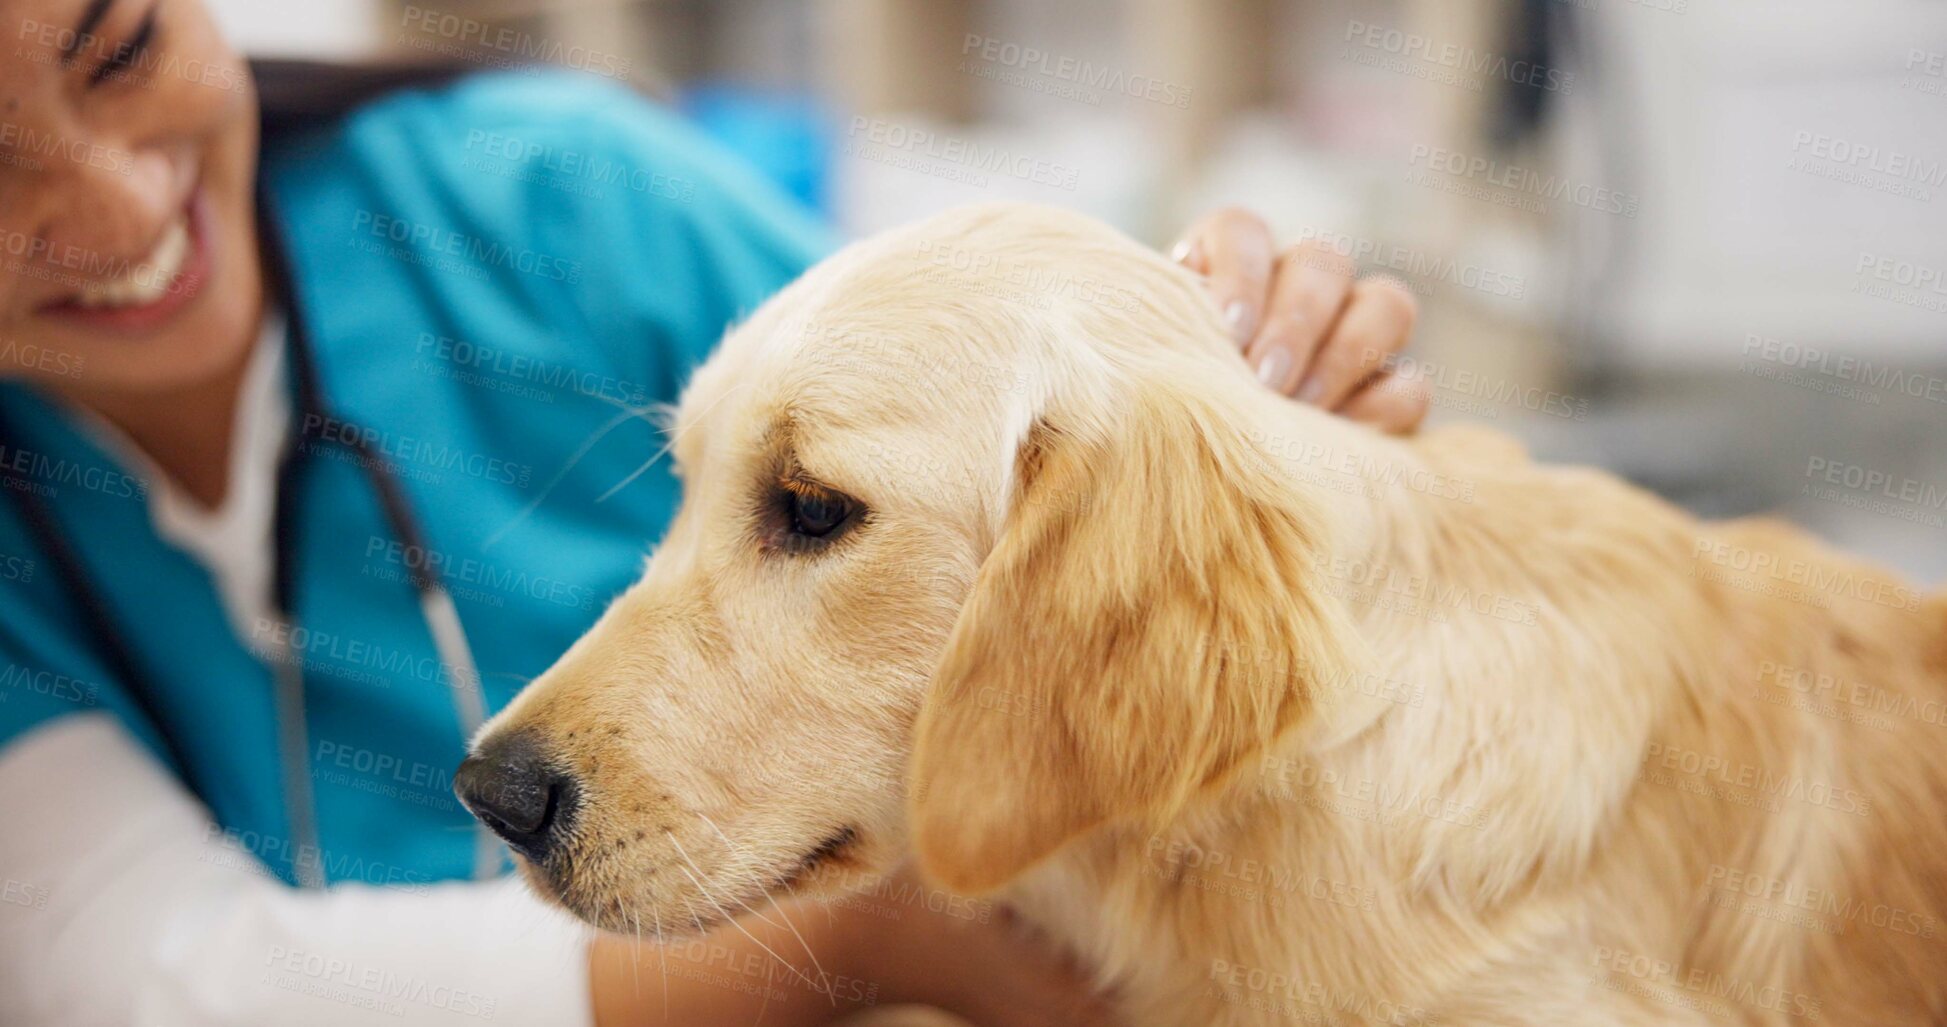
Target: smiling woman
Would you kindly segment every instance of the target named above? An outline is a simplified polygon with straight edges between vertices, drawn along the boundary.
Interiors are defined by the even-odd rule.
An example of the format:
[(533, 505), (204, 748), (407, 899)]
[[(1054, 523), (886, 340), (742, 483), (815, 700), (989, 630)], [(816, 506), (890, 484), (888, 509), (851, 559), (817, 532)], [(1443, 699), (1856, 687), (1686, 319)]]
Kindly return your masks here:
[[(17, 62), (4, 78), (6, 118), (22, 139), (44, 141), (57, 155), (29, 168), (0, 169), (0, 208), (10, 272), (0, 282), (0, 332), (37, 352), (60, 353), (90, 369), (86, 375), (49, 373), (36, 363), (12, 371), (95, 411), (120, 426), (196, 497), (212, 505), (223, 497), (222, 465), (203, 456), (225, 449), (245, 355), (262, 315), (264, 288), (250, 208), (256, 167), (257, 124), (245, 69), (199, 4), (155, 0), (89, 0), (84, 4), (19, 4), (21, 50), (42, 59)], [(75, 160), (76, 152), (114, 155), (108, 161)]]
[[(339, 90), (314, 68), (281, 68), (278, 110), (260, 111), (258, 83), (198, 0), (12, 0), (0, 12), (15, 57), (0, 64), (0, 823), (0, 892), (33, 899), (0, 903), (0, 1023), (17, 1024), (600, 1022), (822, 1022), (848, 1006), (816, 964), (872, 983), (849, 1003), (927, 1000), (996, 1024), (1091, 1023), (1099, 1013), (1077, 980), (990, 917), (968, 925), (923, 896), (897, 912), (777, 908), (778, 921), (733, 921), (699, 954), (605, 936), (592, 939), (505, 876), (506, 852), (452, 797), (452, 784), (530, 856), (579, 808), (569, 791), (496, 792), (459, 767), (474, 729), (585, 632), (670, 524), (680, 485), (654, 454), (667, 442), (646, 410), (670, 402), (725, 331), (827, 251), (826, 234), (790, 202), (673, 116), (618, 85), (571, 72), (365, 76)], [(811, 554), (865, 522), (863, 502), (800, 475), (768, 475), (754, 516), (780, 551)], [(1270, 263), (1231, 259), (1241, 249), (1270, 251), (1261, 225), (1232, 212), (1197, 227), (1189, 262), (1207, 263), (1216, 296), (1269, 322), (1281, 302)], [(760, 870), (777, 893), (844, 872), (877, 840), (835, 818)], [(760, 997), (701, 968), (791, 954), (790, 988)], [(1419, 417), (1366, 369), (1344, 391), (1403, 429)], [(1371, 345), (1347, 277), (1325, 291)], [(564, 181), (565, 156), (618, 174)]]

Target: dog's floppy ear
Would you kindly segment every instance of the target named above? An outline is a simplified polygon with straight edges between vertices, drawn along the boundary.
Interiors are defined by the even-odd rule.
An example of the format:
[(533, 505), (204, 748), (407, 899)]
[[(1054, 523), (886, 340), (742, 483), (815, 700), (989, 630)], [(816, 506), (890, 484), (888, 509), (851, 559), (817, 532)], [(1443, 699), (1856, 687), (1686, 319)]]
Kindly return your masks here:
[(918, 724), (910, 803), (916, 846), (925, 871), (947, 887), (975, 894), (998, 887), (1078, 834), (1115, 817), (1166, 817), (1199, 790), (1221, 780), (1311, 711), (1320, 688), (1342, 666), (1345, 629), (1335, 601), (1312, 582), (1325, 531), (1318, 514), (1279, 479), (1219, 407), (1174, 385), (1147, 385), (1118, 401), (1115, 412), (1078, 421), (1052, 416), (1036, 424), (1017, 459), (1018, 488), (1004, 530), (957, 621)]

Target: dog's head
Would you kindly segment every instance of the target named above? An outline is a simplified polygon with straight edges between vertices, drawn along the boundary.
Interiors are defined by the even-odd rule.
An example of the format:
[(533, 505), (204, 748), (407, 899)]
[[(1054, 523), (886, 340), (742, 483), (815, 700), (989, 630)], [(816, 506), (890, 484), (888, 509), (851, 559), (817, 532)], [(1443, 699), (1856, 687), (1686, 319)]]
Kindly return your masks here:
[(807, 274), (731, 335), (689, 387), (672, 431), (685, 502), (639, 582), (481, 734), (456, 786), (471, 807), (516, 846), (534, 882), (583, 917), (608, 928), (702, 928), (787, 890), (823, 893), (865, 885), (914, 848), (930, 876), (959, 891), (991, 890), (1097, 824), (1167, 818), (1313, 712), (1341, 656), (1339, 618), (1313, 570), (1333, 528), (1324, 509), (1301, 501), (1249, 437), (1266, 416), (1290, 430), (1291, 408), (1253, 385), (1191, 274), (1086, 218), (1033, 207), (960, 210), (853, 246)]

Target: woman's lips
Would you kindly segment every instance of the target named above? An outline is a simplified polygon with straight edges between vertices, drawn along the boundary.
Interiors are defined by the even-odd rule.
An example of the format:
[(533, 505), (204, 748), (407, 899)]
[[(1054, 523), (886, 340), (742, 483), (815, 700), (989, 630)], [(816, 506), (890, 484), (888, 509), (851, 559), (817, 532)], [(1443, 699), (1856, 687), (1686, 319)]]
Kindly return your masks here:
[[(210, 276), (214, 258), (207, 202), (199, 187), (185, 205), (189, 250), (179, 269), (158, 297), (146, 303), (122, 306), (84, 306), (77, 296), (42, 307), (43, 313), (94, 329), (133, 333), (148, 332), (164, 324), (198, 295)], [(134, 265), (140, 275), (143, 265), (139, 262)]]

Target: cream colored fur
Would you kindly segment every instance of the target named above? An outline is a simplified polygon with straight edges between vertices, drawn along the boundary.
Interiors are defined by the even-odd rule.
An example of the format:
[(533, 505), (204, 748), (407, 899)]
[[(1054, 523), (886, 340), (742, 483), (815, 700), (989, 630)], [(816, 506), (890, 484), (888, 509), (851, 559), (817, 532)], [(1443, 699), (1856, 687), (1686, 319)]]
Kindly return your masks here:
[[(639, 584), (487, 730), (537, 730), (583, 782), (583, 807), (566, 856), (532, 877), (582, 916), (615, 929), (695, 929), (788, 890), (821, 894), (866, 886), (911, 853), (945, 886), (1002, 895), (1091, 962), (1134, 1024), (1925, 1024), (1947, 1018), (1947, 603), (1769, 522), (1703, 523), (1599, 471), (1534, 465), (1507, 439), (1465, 428), (1397, 441), (1258, 388), (1188, 273), (1086, 218), (1036, 207), (967, 208), (848, 247), (761, 309), (695, 377), (674, 428), (686, 502)], [(763, 525), (780, 477), (811, 480), (862, 500), (866, 518), (822, 551), (778, 551)], [(857, 840), (803, 876), (801, 856), (844, 827)]]

